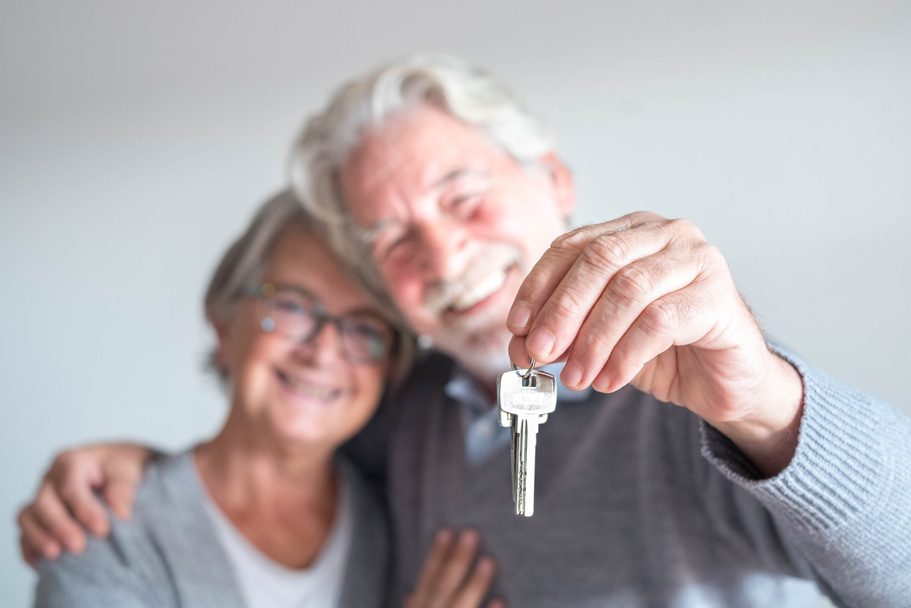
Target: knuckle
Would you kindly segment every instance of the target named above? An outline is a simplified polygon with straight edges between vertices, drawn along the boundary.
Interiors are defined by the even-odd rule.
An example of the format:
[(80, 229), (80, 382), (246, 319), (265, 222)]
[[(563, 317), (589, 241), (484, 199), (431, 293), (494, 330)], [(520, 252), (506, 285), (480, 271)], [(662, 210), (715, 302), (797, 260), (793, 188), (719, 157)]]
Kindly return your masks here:
[(583, 251), (582, 256), (584, 260), (598, 267), (615, 267), (620, 265), (623, 261), (627, 260), (628, 252), (625, 244), (617, 233), (602, 233), (594, 238)]
[(43, 482), (40, 487), (31, 506), (38, 509), (47, 508), (48, 504), (54, 502), (56, 499), (56, 493), (53, 486), (47, 482)]
[(559, 236), (552, 241), (550, 248), (554, 250), (575, 250), (582, 249), (586, 243), (590, 240), (590, 228), (583, 227), (571, 230)]
[(715, 246), (707, 242), (701, 242), (697, 249), (699, 255), (704, 262), (704, 266), (711, 267), (716, 267), (725, 264), (724, 258), (720, 250)]
[(23, 527), (26, 521), (30, 517), (30, 513), (31, 505), (22, 508), (17, 512), (16, 521), (17, 525), (21, 528)]
[(54, 460), (54, 466), (66, 466), (74, 461), (78, 459), (79, 454), (77, 450), (71, 449), (65, 449), (56, 456)]
[(66, 502), (72, 504), (73, 502), (77, 501), (80, 495), (80, 488), (78, 483), (70, 479), (66, 479), (59, 484), (58, 491), (60, 498)]
[(51, 467), (48, 472), (46, 478), (55, 477), (57, 478), (65, 476), (79, 466), (80, 456), (78, 450), (68, 449), (61, 452), (55, 457)]
[(683, 235), (694, 240), (705, 241), (704, 236), (700, 229), (695, 224), (688, 220), (680, 218), (667, 220), (667, 227), (675, 234)]
[(568, 319), (575, 318), (583, 314), (583, 308), (582, 304), (565, 293), (563, 296), (555, 298), (549, 303), (549, 309), (542, 318), (545, 325), (548, 319)]
[(678, 321), (678, 315), (677, 308), (662, 300), (658, 300), (649, 305), (641, 315), (642, 322), (647, 330), (658, 334), (667, 334), (672, 332)]
[(651, 277), (642, 269), (635, 265), (630, 265), (618, 270), (611, 282), (614, 293), (624, 300), (632, 302), (637, 302), (642, 300), (654, 290), (654, 283)]
[(584, 368), (588, 367), (595, 358), (604, 358), (609, 349), (606, 338), (599, 332), (593, 331), (580, 332), (572, 349), (572, 358)]
[(643, 211), (637, 211), (632, 213), (627, 216), (635, 223), (666, 221), (662, 216), (654, 212), (642, 210)]

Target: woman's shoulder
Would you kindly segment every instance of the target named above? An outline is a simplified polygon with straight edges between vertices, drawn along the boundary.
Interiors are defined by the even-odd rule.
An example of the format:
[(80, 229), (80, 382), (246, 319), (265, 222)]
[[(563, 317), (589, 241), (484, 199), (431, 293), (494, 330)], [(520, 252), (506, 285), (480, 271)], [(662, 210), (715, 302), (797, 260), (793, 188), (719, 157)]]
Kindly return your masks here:
[[(106, 537), (90, 537), (83, 552), (78, 555), (65, 554), (53, 562), (44, 561), (40, 564), (35, 606), (40, 607), (73, 606), (161, 606), (194, 605), (185, 598), (201, 586), (231, 588), (231, 583), (219, 571), (218, 564), (227, 565), (202, 501), (200, 483), (196, 477), (191, 450), (159, 455), (148, 464), (129, 519), (120, 519), (109, 510), (110, 532)], [(183, 578), (193, 581), (188, 589)], [(226, 566), (222, 572), (231, 572)]]

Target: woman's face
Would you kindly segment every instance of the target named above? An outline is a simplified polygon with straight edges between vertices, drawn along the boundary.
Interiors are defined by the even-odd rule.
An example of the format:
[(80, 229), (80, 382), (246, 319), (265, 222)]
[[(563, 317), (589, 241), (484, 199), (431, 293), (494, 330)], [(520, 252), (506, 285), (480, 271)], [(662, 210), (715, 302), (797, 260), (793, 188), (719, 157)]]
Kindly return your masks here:
[[(292, 339), (278, 331), (265, 331), (263, 325), (267, 305), (264, 299), (250, 297), (241, 302), (233, 319), (218, 331), (220, 362), (227, 367), (232, 380), (232, 415), (244, 418), (242, 428), (265, 436), (269, 441), (280, 440), (296, 444), (334, 449), (362, 428), (372, 415), (380, 399), (388, 367), (388, 362), (357, 362), (347, 357), (338, 325), (330, 322), (323, 324), (309, 341)], [(263, 276), (263, 283), (293, 287), (309, 293), (322, 304), (325, 313), (336, 318), (372, 310), (369, 300), (350, 284), (326, 249), (301, 227), (290, 227), (278, 240)]]

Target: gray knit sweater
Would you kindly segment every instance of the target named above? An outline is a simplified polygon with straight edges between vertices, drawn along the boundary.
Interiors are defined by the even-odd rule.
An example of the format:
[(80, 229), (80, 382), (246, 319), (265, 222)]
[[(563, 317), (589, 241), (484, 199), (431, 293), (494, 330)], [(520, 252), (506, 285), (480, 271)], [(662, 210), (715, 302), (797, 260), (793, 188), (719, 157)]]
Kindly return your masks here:
[(629, 387), (609, 396), (592, 392), (576, 402), (561, 401), (538, 435), (536, 509), (533, 518), (515, 517), (511, 500), (508, 445), (498, 445), (481, 459), (466, 454), (464, 407), (443, 393), (454, 364), (438, 354), (424, 361), (400, 397), (390, 423), (389, 496), (397, 558), (396, 596), (411, 588), (435, 532), (442, 525), (479, 528), (486, 550), (499, 561), (499, 576), (493, 596), (505, 597), (511, 607), (810, 607), (817, 606), (820, 592), (828, 594), (837, 605), (861, 608), (911, 606), (911, 421), (891, 406), (855, 390), (797, 361), (805, 386), (805, 410), (796, 454), (787, 469), (774, 478), (762, 480), (729, 440), (683, 408), (661, 402)]
[[(112, 533), (105, 539), (91, 538), (82, 555), (65, 554), (53, 562), (41, 561), (35, 600), (35, 608), (246, 608), (229, 559), (222, 546), (205, 504), (204, 490), (194, 468), (192, 451), (173, 456), (164, 456), (150, 465), (138, 492), (132, 518), (124, 522), (112, 516)], [(340, 460), (339, 464), (351, 492), (354, 511), (354, 529), (340, 605), (346, 608), (378, 607), (383, 606), (388, 582), (388, 549), (387, 526), (377, 501), (350, 464)]]

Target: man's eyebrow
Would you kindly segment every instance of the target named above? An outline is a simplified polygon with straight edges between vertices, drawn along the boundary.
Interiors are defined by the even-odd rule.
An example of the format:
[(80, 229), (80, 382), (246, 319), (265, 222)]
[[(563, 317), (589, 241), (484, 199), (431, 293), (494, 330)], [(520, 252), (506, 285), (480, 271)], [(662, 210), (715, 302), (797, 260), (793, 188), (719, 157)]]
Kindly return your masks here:
[[(474, 168), (458, 168), (447, 173), (431, 185), (430, 190), (436, 190), (441, 189), (458, 180), (464, 177), (487, 177), (487, 172)], [(390, 227), (398, 225), (398, 221), (391, 219), (383, 219), (370, 226), (356, 229), (357, 238), (363, 243), (372, 244), (378, 234)]]
[(362, 243), (371, 244), (373, 243), (379, 233), (391, 226), (396, 225), (396, 221), (391, 219), (383, 219), (368, 227), (354, 229), (357, 237)]
[(438, 189), (446, 186), (463, 177), (481, 177), (486, 176), (486, 172), (473, 168), (460, 168), (449, 172), (435, 182), (432, 186), (433, 189)]

